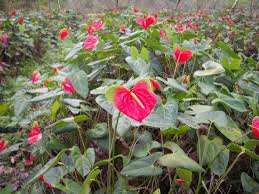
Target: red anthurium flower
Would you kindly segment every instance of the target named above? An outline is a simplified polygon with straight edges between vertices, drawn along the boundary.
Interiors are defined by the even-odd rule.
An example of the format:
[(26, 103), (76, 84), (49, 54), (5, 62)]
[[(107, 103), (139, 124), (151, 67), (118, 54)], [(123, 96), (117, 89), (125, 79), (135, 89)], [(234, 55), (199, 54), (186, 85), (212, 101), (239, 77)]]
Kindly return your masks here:
[(24, 23), (24, 18), (22, 17), (20, 17), (18, 21), (21, 25), (22, 24)]
[(60, 72), (60, 68), (58, 67), (56, 67), (52, 69), (55, 73), (59, 73)]
[(90, 49), (92, 51), (94, 50), (99, 42), (98, 37), (89, 35), (89, 37), (88, 35), (83, 45), (83, 49)]
[(252, 125), (251, 129), (253, 134), (258, 138), (259, 138), (259, 116), (255, 116), (257, 117), (254, 117), (252, 121)]
[(53, 185), (45, 181), (45, 179), (43, 175), (42, 174), (39, 178), (39, 180), (43, 183), (50, 189), (54, 188), (53, 187)]
[(59, 35), (60, 39), (63, 40), (66, 38), (67, 38), (67, 37), (69, 34), (69, 30), (66, 28), (64, 28), (60, 30)]
[(176, 25), (176, 31), (180, 33), (183, 33), (186, 29), (186, 25), (184, 25), (180, 26)]
[(156, 80), (152, 79), (150, 79), (150, 81), (153, 87), (154, 88), (158, 90), (161, 90), (161, 88), (159, 84), (158, 84)]
[(11, 12), (11, 16), (15, 17), (17, 14), (15, 10)]
[(96, 20), (92, 22), (92, 27), (96, 30), (102, 30), (103, 29), (105, 25), (103, 21), (99, 19)]
[(40, 133), (40, 129), (38, 123), (36, 122), (34, 122), (31, 130), (29, 134), (28, 143), (31, 145), (37, 142), (42, 138), (42, 134)]
[(124, 26), (121, 26), (120, 30), (122, 33), (126, 33), (127, 32), (127, 28), (123, 25)]
[(144, 81), (141, 81), (136, 84), (135, 85), (131, 91), (127, 88), (123, 86), (121, 86), (115, 90), (114, 97), (114, 103), (117, 109), (129, 117), (139, 122), (141, 122), (151, 113), (155, 106), (157, 102), (157, 98), (155, 94), (151, 91), (148, 83)]
[(5, 35), (1, 37), (1, 41), (3, 44), (7, 44), (8, 42), (8, 37), (9, 36)]
[(94, 28), (92, 26), (88, 26), (87, 29), (88, 34), (91, 35), (94, 33)]
[(139, 12), (139, 8), (135, 7), (133, 9), (134, 13), (138, 13)]
[(166, 37), (166, 32), (161, 29), (160, 30), (160, 38), (163, 39)]
[(176, 179), (176, 182), (181, 183), (185, 183), (189, 181), (182, 179), (181, 179)]
[(0, 153), (5, 150), (8, 145), (8, 141), (1, 139), (0, 140)]
[(142, 27), (146, 30), (147, 30), (150, 25), (154, 22), (154, 18), (150, 16), (145, 19), (146, 18), (138, 18), (136, 21), (136, 23)]
[(40, 74), (36, 69), (34, 72), (33, 70), (31, 81), (32, 79), (32, 84), (36, 83), (40, 78)]
[(178, 48), (174, 51), (174, 55), (177, 61), (177, 64), (181, 64), (189, 60), (192, 56), (192, 52), (189, 50), (182, 51), (180, 50), (182, 49)]
[(69, 93), (73, 93), (72, 94), (76, 92), (71, 82), (68, 78), (65, 78), (65, 82), (62, 83), (62, 86), (63, 90)]

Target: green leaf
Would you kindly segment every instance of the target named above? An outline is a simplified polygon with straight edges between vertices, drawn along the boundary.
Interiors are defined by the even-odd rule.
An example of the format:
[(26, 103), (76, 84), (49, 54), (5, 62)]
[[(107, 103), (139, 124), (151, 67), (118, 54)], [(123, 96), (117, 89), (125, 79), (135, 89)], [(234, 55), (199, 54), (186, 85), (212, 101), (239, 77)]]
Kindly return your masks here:
[(126, 61), (130, 67), (136, 74), (140, 76), (148, 74), (151, 72), (150, 64), (145, 62), (143, 59), (138, 59), (136, 60), (129, 56), (130, 57), (126, 57)]
[(197, 114), (195, 117), (200, 119), (204, 119), (212, 123), (216, 123), (217, 125), (218, 126), (222, 127), (226, 127), (228, 122), (227, 117), (225, 113), (226, 112), (220, 111), (211, 111), (209, 112), (205, 112)]
[(56, 118), (57, 114), (61, 107), (60, 99), (56, 99), (52, 105), (51, 108), (51, 121), (54, 121)]
[(106, 111), (111, 114), (113, 114), (113, 113), (115, 109), (115, 105), (114, 107), (113, 103), (109, 102), (104, 95), (100, 95), (96, 97), (96, 103), (102, 108)]
[(88, 120), (89, 117), (86, 115), (79, 115), (74, 117), (74, 122), (77, 123), (81, 123), (87, 120)]
[(64, 95), (64, 91), (60, 90), (62, 89), (57, 89), (52, 91), (51, 91), (43, 94), (39, 96), (37, 96), (31, 99), (30, 102), (38, 102), (46, 100), (50, 98), (51, 98), (62, 95), (63, 93)]
[(57, 167), (55, 167), (50, 169), (49, 171), (44, 174), (44, 180), (49, 183), (53, 185), (58, 184), (63, 176), (67, 174), (67, 171), (65, 167), (61, 166)]
[(129, 164), (124, 167), (120, 173), (124, 176), (129, 176), (133, 177), (142, 176), (158, 176), (162, 174), (162, 169), (159, 167), (154, 166), (154, 163), (158, 160), (162, 153), (161, 152), (157, 152), (155, 153), (150, 155), (143, 158), (131, 161)]
[(167, 142), (162, 146), (169, 149), (174, 152), (173, 153), (164, 155), (160, 157), (159, 162), (161, 165), (166, 166), (172, 168), (182, 168), (192, 170), (190, 171), (201, 172), (205, 170), (195, 161), (188, 157), (185, 153), (176, 143), (172, 142)]
[(87, 131), (87, 137), (91, 138), (89, 139), (103, 138), (108, 136), (108, 130), (107, 123), (97, 123), (95, 128), (89, 129)]
[(258, 183), (250, 177), (247, 173), (243, 172), (242, 171), (241, 177), (241, 181), (244, 191), (247, 192), (252, 193), (250, 192), (255, 192), (259, 191), (259, 183)]
[(10, 104), (6, 103), (4, 104), (0, 104), (0, 116), (1, 116), (7, 113), (9, 109)]
[(189, 92), (184, 85), (183, 85), (179, 83), (174, 79), (170, 78), (166, 78), (168, 79), (166, 80), (160, 77), (156, 77), (157, 80), (161, 81), (165, 84), (171, 88), (175, 89), (176, 91), (180, 90), (178, 91), (182, 91), (186, 93), (190, 93)]
[(96, 168), (92, 170), (87, 177), (84, 182), (82, 186), (82, 188), (80, 192), (80, 194), (90, 194), (91, 190), (90, 186), (92, 182), (97, 176), (97, 174), (98, 176), (101, 172), (102, 171), (97, 168)]
[(137, 158), (139, 158), (143, 157), (147, 155), (151, 149), (155, 148), (159, 148), (161, 146), (159, 142), (155, 141), (153, 141), (151, 132), (145, 131), (141, 133), (139, 132), (137, 132), (136, 137), (136, 142), (137, 142), (135, 146), (133, 151), (133, 155)]
[(139, 57), (145, 61), (147, 64), (149, 61), (149, 54), (148, 50), (144, 47), (142, 47), (141, 52), (140, 51)]
[(244, 103), (241, 99), (236, 99), (232, 97), (226, 95), (218, 92), (215, 92), (215, 94), (219, 97), (215, 99), (210, 103), (214, 104), (218, 103), (222, 103), (227, 106), (239, 112), (246, 112), (247, 110)]
[(222, 66), (222, 65), (213, 61), (207, 61), (206, 63), (202, 64), (202, 67), (206, 70), (199, 70), (194, 72), (194, 77), (203, 76), (207, 76), (220, 74), (225, 72), (225, 70)]
[(77, 146), (73, 146), (71, 149), (71, 155), (73, 162), (75, 166), (75, 167), (82, 177), (84, 177), (90, 172), (92, 167), (93, 167), (95, 159), (95, 153), (93, 148), (88, 148), (84, 154), (82, 155), (80, 150)]
[(138, 49), (136, 47), (132, 46), (130, 49), (130, 53), (132, 58), (135, 60), (139, 59), (138, 58)]
[[(127, 133), (131, 127), (131, 119), (126, 116), (122, 114), (116, 109), (117, 110), (114, 110), (112, 117), (112, 126), (114, 130), (116, 129), (117, 134), (122, 137), (124, 137)], [(119, 120), (118, 118), (119, 116)]]
[(179, 135), (177, 136), (182, 135), (183, 135), (187, 133), (191, 128), (189, 126), (185, 125), (182, 125), (177, 128), (168, 128), (170, 129), (163, 130), (159, 133), (161, 133), (161, 135), (166, 136)]
[(220, 123), (215, 123), (216, 128), (227, 138), (232, 141), (239, 143), (245, 142), (248, 141), (248, 137), (247, 136), (240, 138), (244, 133), (231, 118), (227, 116), (227, 125), (223, 126), (222, 127)]
[(222, 52), (223, 50), (224, 55), (226, 55), (230, 57), (240, 59), (240, 57), (225, 43), (221, 41), (219, 42), (218, 42), (214, 45), (218, 48), (221, 48)]
[(225, 68), (231, 71), (232, 70), (239, 70), (240, 68), (240, 66), (242, 61), (241, 59), (233, 58), (225, 56), (223, 56), (221, 60), (221, 62)]
[(81, 70), (77, 72), (74, 72), (68, 76), (74, 88), (78, 94), (85, 98), (86, 98), (89, 92), (88, 83), (88, 78), (86, 73), (82, 70)]
[(0, 192), (0, 194), (12, 194), (13, 193), (12, 189), (12, 185), (9, 184), (5, 186)]
[(148, 126), (160, 128), (162, 130), (170, 128), (174, 128), (176, 125), (176, 121), (178, 110), (178, 104), (175, 100), (171, 99), (171, 100), (169, 99), (166, 104), (163, 105), (161, 102), (158, 102), (155, 108), (147, 118), (143, 120), (142, 124)]
[(14, 112), (16, 117), (22, 116), (20, 115), (27, 109), (29, 104), (29, 99), (31, 99), (27, 96), (19, 96), (19, 97), (15, 99), (14, 106)]

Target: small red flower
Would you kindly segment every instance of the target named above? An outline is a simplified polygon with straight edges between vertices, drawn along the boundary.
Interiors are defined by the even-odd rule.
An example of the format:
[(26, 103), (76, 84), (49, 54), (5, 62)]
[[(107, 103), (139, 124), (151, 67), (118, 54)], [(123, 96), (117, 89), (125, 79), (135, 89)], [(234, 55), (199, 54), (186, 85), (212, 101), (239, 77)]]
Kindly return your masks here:
[(118, 87), (115, 91), (114, 93), (114, 97), (113, 101), (117, 109), (129, 117), (139, 122), (142, 122), (153, 110), (154, 109), (157, 102), (157, 96), (152, 92), (148, 83), (144, 81), (141, 81), (136, 84), (135, 85), (131, 91), (127, 88), (123, 86)]
[(144, 18), (138, 18), (136, 21), (136, 23), (142, 27), (146, 30), (147, 30), (149, 26), (153, 23), (154, 23), (154, 18), (151, 16), (147, 17), (146, 19)]
[(180, 50), (182, 49), (178, 48), (174, 51), (174, 55), (177, 61), (177, 64), (181, 64), (189, 60), (192, 56), (192, 52), (189, 50), (182, 51)]
[(133, 9), (134, 13), (138, 13), (139, 12), (139, 8), (135, 7)]
[(63, 90), (69, 93), (73, 93), (72, 94), (76, 92), (71, 82), (68, 78), (65, 78), (65, 82), (62, 83), (62, 86)]
[(127, 32), (127, 28), (123, 25), (123, 27), (122, 25), (120, 29), (121, 33), (126, 33)]
[(184, 25), (180, 26), (176, 25), (176, 31), (180, 33), (184, 33), (182, 32), (186, 31), (186, 25)]
[(102, 30), (105, 26), (104, 22), (102, 20), (98, 19), (92, 22), (92, 27), (96, 30)]
[(31, 145), (38, 142), (42, 137), (42, 133), (41, 135), (40, 130), (38, 123), (36, 122), (34, 122), (31, 130), (29, 134), (28, 143)]
[(162, 39), (166, 38), (166, 32), (161, 29), (160, 30), (160, 38)]
[(55, 73), (59, 73), (60, 72), (60, 68), (58, 67), (56, 67), (52, 69)]
[(20, 17), (18, 21), (21, 25), (22, 24), (24, 23), (24, 17)]
[(11, 12), (11, 16), (15, 17), (17, 15), (16, 10), (15, 10)]
[(98, 37), (89, 35), (89, 37), (88, 35), (83, 45), (83, 49), (90, 49), (92, 51), (94, 50), (99, 42)]
[(40, 74), (36, 69), (34, 72), (33, 70), (31, 81), (32, 79), (32, 84), (36, 83), (40, 78)]
[(5, 139), (0, 139), (0, 153), (5, 150), (8, 145), (8, 141), (4, 140)]
[(158, 90), (161, 90), (161, 88), (159, 84), (158, 84), (156, 80), (152, 79), (150, 79), (150, 81), (153, 87), (154, 88)]
[(88, 26), (87, 29), (88, 34), (91, 35), (94, 33), (94, 28), (92, 26)]
[(258, 138), (259, 138), (259, 116), (255, 116), (257, 117), (254, 117), (252, 121), (252, 125), (251, 130), (254, 135)]
[(181, 179), (176, 179), (176, 182), (181, 183), (185, 183), (189, 181), (182, 179)]
[(7, 44), (8, 42), (8, 37), (9, 36), (5, 35), (1, 37), (1, 41), (3, 44)]
[(66, 38), (67, 38), (67, 37), (69, 34), (69, 30), (66, 28), (64, 28), (60, 30), (59, 35), (60, 39), (63, 40)]

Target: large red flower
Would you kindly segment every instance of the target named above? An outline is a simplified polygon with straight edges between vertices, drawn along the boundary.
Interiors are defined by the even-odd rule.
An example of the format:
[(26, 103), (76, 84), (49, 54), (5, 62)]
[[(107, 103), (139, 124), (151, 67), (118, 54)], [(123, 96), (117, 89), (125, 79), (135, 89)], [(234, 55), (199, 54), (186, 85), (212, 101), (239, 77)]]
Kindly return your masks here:
[(8, 145), (8, 141), (1, 139), (0, 140), (0, 152), (4, 151)]
[(60, 39), (63, 40), (66, 38), (67, 38), (67, 37), (69, 34), (69, 30), (66, 28), (64, 28), (60, 30), (59, 35)]
[(33, 70), (31, 81), (32, 79), (32, 84), (36, 83), (40, 78), (40, 74), (36, 69), (34, 72)]
[(34, 122), (31, 130), (29, 134), (28, 143), (31, 145), (37, 142), (42, 138), (42, 134), (40, 133), (40, 129), (38, 123), (36, 122)]
[(62, 83), (62, 87), (64, 90), (65, 91), (69, 93), (73, 93), (72, 94), (76, 92), (71, 82), (68, 78), (65, 78), (65, 82)]
[(257, 117), (254, 117), (252, 121), (252, 125), (251, 129), (253, 134), (258, 138), (259, 138), (259, 116), (255, 116)]
[(177, 61), (177, 64), (181, 64), (189, 60), (192, 56), (192, 52), (189, 50), (182, 51), (180, 50), (182, 49), (178, 48), (174, 51), (174, 55)]
[(146, 30), (147, 30), (149, 26), (153, 23), (154, 23), (154, 17), (150, 16), (146, 18), (138, 18), (136, 21), (136, 23), (142, 27)]
[(83, 49), (90, 49), (92, 51), (94, 50), (99, 42), (98, 37), (89, 35), (89, 37), (88, 35), (83, 45)]
[(152, 92), (148, 83), (144, 81), (141, 81), (136, 84), (135, 85), (131, 91), (127, 88), (123, 86), (118, 87), (115, 91), (113, 100), (115, 105), (119, 111), (123, 113), (129, 117), (139, 122), (141, 122), (151, 113), (155, 106), (157, 102), (157, 96)]
[(96, 30), (102, 30), (105, 26), (104, 22), (102, 20), (98, 19), (92, 22), (92, 27)]

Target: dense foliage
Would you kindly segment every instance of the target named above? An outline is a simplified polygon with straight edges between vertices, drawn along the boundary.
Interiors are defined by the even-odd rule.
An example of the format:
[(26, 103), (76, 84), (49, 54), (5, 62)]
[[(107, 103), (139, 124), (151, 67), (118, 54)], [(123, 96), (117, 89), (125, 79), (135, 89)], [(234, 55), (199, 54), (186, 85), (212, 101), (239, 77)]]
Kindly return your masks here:
[[(14, 64), (43, 51), (36, 45), (49, 43), (56, 45), (51, 50), (54, 63), (46, 64), (30, 69), (31, 77), (20, 79), (21, 85), (15, 92), (11, 99), (6, 99), (0, 106), (0, 122), (3, 128), (20, 129), (15, 135), (5, 134), (0, 142), (0, 152), (1, 160), (22, 166), (29, 170), (29, 175), (19, 190), (22, 192), (39, 193), (46, 191), (72, 193), (216, 193), (224, 187), (226, 191), (236, 193), (244, 191), (252, 193), (259, 190), (258, 162), (259, 112), (259, 97), (258, 46), (258, 21), (243, 14), (211, 14), (206, 10), (195, 13), (179, 13), (170, 16), (165, 12), (148, 14), (134, 8), (122, 12), (114, 11), (87, 21), (77, 27), (75, 19), (71, 18), (63, 22), (60, 15), (45, 16), (34, 14), (24, 17), (24, 21), (20, 22), (21, 15), (4, 17), (4, 21), (0, 25), (3, 30), (2, 38), (8, 34), (8, 43), (2, 40), (3, 58), (6, 64)], [(236, 172), (235, 168), (240, 160), (249, 166), (241, 164)], [(236, 180), (242, 184), (235, 184), (230, 180)], [(5, 187), (6, 192), (11, 188)]]

